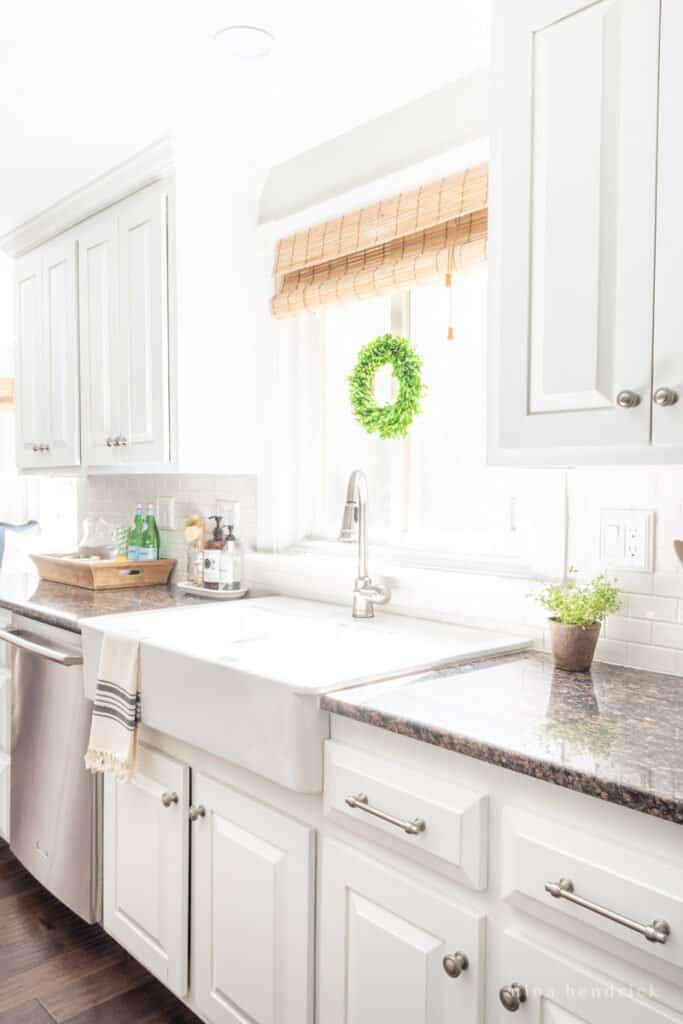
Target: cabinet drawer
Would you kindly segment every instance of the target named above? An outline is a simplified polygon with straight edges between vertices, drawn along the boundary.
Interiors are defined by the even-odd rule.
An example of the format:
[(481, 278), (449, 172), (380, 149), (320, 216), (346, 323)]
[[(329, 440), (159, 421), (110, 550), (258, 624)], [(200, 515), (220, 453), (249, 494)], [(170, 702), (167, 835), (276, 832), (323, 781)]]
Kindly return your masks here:
[(519, 1019), (531, 1024), (650, 1024), (680, 1024), (681, 1016), (656, 1002), (636, 987), (618, 983), (593, 968), (567, 959), (563, 953), (539, 946), (512, 932), (506, 932), (503, 937), (501, 964), (491, 981), (490, 1004), (492, 1008), (491, 1020), (503, 1024), (510, 1019), (509, 1010), (520, 1009)]
[[(510, 903), (589, 939), (600, 943), (600, 935), (607, 935), (651, 957), (651, 969), (655, 970), (658, 962), (683, 969), (683, 867), (586, 832), (561, 826), (550, 820), (507, 809), (504, 818), (503, 895)], [(663, 942), (650, 932), (650, 939), (636, 929), (654, 927)], [(665, 927), (655, 922), (667, 922), (670, 931), (667, 936)]]
[(484, 890), (487, 883), (487, 837), (488, 797), (467, 787), (330, 740), (326, 743), (324, 801), (325, 814), (340, 823), (433, 869), (453, 877), (475, 889)]

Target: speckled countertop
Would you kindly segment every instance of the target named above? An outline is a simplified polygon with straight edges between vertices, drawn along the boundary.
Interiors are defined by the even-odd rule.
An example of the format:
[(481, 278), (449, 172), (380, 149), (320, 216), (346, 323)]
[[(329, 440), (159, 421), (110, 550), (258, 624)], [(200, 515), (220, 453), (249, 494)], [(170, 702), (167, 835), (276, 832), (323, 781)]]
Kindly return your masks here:
[(154, 586), (105, 591), (94, 591), (42, 580), (31, 574), (10, 574), (0, 572), (0, 608), (19, 613), (44, 623), (80, 633), (80, 620), (94, 616), (141, 610), (169, 608), (184, 604), (196, 604), (200, 599), (183, 593), (172, 586)]
[(590, 674), (575, 674), (554, 670), (550, 656), (525, 653), (498, 657), (414, 677), (336, 692), (322, 699), (323, 709), (357, 720), (678, 823), (683, 825), (683, 680), (678, 677), (595, 663)]

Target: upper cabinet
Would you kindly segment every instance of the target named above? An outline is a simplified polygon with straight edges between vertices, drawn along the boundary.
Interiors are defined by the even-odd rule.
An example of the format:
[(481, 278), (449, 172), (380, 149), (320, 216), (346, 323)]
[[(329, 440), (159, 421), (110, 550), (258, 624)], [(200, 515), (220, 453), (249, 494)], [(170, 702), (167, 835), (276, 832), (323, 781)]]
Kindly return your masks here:
[[(683, 73), (676, 55), (683, 37), (683, 15), (674, 0), (663, 0), (660, 86), (660, 0), (521, 0), (513, 5), (497, 0), (494, 36), (494, 142), (492, 154), (491, 239), (491, 338), (490, 461), (547, 465), (582, 462), (679, 460), (683, 455), (683, 319), (677, 285), (683, 206), (677, 186), (683, 164), (683, 130), (673, 108), (683, 86)], [(659, 148), (659, 209), (657, 214), (658, 144)]]
[(17, 264), (15, 282), (15, 315), (17, 350), (18, 407), (17, 463), (20, 468), (49, 468), (78, 466), (80, 459), (80, 440), (76, 249), (75, 238), (70, 236), (54, 240), (23, 258)]
[(18, 393), (18, 466), (22, 468), (78, 466), (83, 437), (83, 461), (88, 467), (159, 466), (170, 460), (168, 269), (167, 238), (168, 186), (162, 182), (143, 189), (19, 260), (16, 275), (16, 326)]
[[(683, 93), (683, 64), (681, 60), (681, 46), (683, 42), (683, 6), (679, 0), (663, 0), (662, 5), (657, 210), (657, 253), (656, 268), (653, 393), (653, 443), (658, 446), (679, 446), (673, 451), (680, 456), (683, 444), (683, 291), (681, 287), (681, 271), (683, 259), (683, 127), (681, 116), (681, 97)], [(671, 405), (672, 392), (680, 399)]]

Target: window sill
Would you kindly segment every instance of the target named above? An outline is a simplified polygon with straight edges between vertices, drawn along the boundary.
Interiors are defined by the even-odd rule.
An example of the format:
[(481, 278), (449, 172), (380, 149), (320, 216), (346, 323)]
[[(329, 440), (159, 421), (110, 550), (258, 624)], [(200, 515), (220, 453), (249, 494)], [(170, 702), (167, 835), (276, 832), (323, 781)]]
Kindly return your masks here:
[[(531, 580), (544, 579), (529, 564), (513, 556), (468, 556), (427, 549), (407, 549), (388, 545), (370, 544), (371, 574), (390, 574), (393, 570), (410, 569), (449, 573), (466, 573)], [(355, 543), (343, 543), (335, 541), (310, 539), (288, 548), (283, 554), (287, 558), (306, 557), (310, 560), (316, 557), (322, 560), (334, 560), (348, 562), (350, 552), (356, 549)]]

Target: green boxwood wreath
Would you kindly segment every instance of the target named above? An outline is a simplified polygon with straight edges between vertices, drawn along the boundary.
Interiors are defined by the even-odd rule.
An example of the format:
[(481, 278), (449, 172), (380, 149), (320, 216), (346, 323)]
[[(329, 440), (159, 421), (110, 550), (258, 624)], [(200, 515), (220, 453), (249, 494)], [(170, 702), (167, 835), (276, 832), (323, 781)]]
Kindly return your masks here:
[[(414, 417), (421, 412), (421, 399), (426, 390), (421, 378), (422, 360), (407, 338), (386, 334), (367, 343), (360, 351), (356, 365), (348, 379), (350, 398), (354, 416), (368, 433), (377, 433), (384, 439), (405, 437)], [(400, 389), (396, 401), (392, 404), (381, 406), (376, 403), (372, 389), (375, 376), (380, 367), (391, 363), (394, 377), (398, 380)]]

